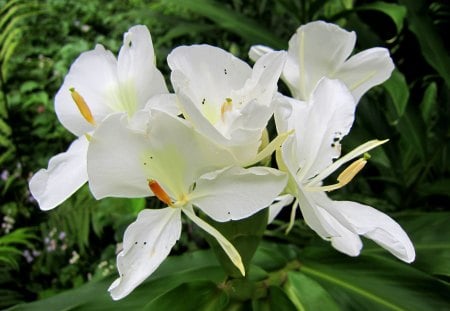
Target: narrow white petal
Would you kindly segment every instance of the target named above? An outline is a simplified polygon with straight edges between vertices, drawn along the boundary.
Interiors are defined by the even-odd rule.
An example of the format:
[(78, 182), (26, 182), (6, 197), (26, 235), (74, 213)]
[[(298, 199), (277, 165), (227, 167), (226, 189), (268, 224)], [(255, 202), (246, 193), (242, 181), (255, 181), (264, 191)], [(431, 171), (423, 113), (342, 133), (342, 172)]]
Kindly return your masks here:
[(216, 239), (220, 246), (221, 246), (232, 262), (239, 270), (244, 277), (245, 275), (245, 269), (240, 255), (236, 249), (220, 232), (200, 218), (196, 215), (191, 206), (188, 206), (182, 209), (185, 214), (198, 226)]
[(168, 92), (163, 76), (155, 66), (155, 58), (151, 36), (146, 26), (138, 25), (130, 28), (124, 35), (123, 45), (120, 50), (118, 58), (118, 65), (117, 70), (120, 83), (120, 94), (118, 94), (124, 106), (129, 105), (128, 109), (130, 114), (139, 109), (142, 109), (149, 99), (153, 96), (159, 94), (164, 94)]
[(362, 155), (367, 152), (387, 142), (389, 140), (371, 140), (357, 147), (350, 152), (340, 158), (327, 167), (319, 174), (310, 180), (309, 184), (312, 185), (320, 182), (330, 175), (335, 171), (341, 166), (349, 161), (350, 161), (357, 157)]
[(284, 188), (287, 182), (287, 178), (286, 174), (274, 169), (263, 167), (253, 167), (248, 169), (244, 169), (239, 167), (233, 167), (205, 174), (196, 181), (196, 188), (190, 195), (190, 202), (199, 208), (216, 221), (224, 222), (225, 221), (242, 219), (250, 216), (264, 208), (269, 206)]
[(327, 207), (328, 212), (338, 219), (345, 227), (357, 234), (362, 235), (374, 241), (400, 259), (409, 263), (415, 260), (415, 252), (414, 247), (409, 238), (402, 228), (391, 218), (385, 214), (369, 206), (349, 201), (332, 201), (332, 204)]
[(171, 249), (179, 238), (181, 233), (181, 217), (180, 209), (168, 208), (154, 210), (146, 209), (140, 212), (135, 222), (130, 225), (125, 231), (123, 243), (123, 250), (117, 255), (117, 265), (120, 277), (115, 280), (108, 290), (114, 300), (121, 299), (127, 295), (155, 271), (169, 254)]
[(298, 29), (296, 33), (289, 41), (288, 57), (285, 68), (283, 72), (284, 79), (289, 86), (295, 98), (302, 100), (307, 100), (319, 80), (323, 77), (332, 77), (332, 75), (344, 62), (349, 56), (354, 47), (356, 40), (356, 36), (354, 32), (349, 32), (336, 25), (319, 21), (315, 21), (302, 26)]
[(35, 173), (29, 182), (30, 192), (37, 201), (42, 210), (50, 210), (63, 202), (67, 199), (88, 180), (86, 167), (88, 143), (86, 137), (82, 136), (74, 141), (66, 152), (58, 154), (50, 159), (47, 169), (42, 169)]
[(300, 178), (310, 178), (316, 175), (326, 167), (332, 164), (334, 159), (339, 158), (341, 150), (340, 141), (349, 132), (354, 120), (356, 102), (347, 88), (341, 81), (322, 78), (312, 94), (308, 103), (308, 114), (303, 115), (297, 114), (295, 133), (299, 141), (297, 155), (300, 159), (300, 163), (304, 163), (299, 174)]
[(269, 212), (268, 223), (271, 223), (281, 211), (284, 207), (290, 204), (294, 201), (294, 197), (293, 196), (289, 194), (285, 194), (275, 198), (274, 203), (272, 203), (269, 207)]
[(389, 78), (395, 66), (391, 58), (387, 49), (383, 48), (373, 48), (361, 52), (353, 56), (343, 64), (336, 73), (334, 77), (343, 81), (351, 91), (357, 103), (361, 96), (371, 88), (376, 85), (381, 84)]
[(254, 61), (256, 62), (258, 59), (264, 55), (273, 51), (273, 49), (269, 47), (261, 45), (255, 45), (251, 47), (249, 53), (249, 58)]

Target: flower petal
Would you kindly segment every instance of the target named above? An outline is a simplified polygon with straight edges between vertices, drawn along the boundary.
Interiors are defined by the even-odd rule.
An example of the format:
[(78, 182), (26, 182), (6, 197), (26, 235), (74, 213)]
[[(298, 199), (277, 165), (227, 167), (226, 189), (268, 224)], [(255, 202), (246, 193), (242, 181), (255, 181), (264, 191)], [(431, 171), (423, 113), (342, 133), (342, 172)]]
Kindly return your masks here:
[(35, 173), (29, 182), (30, 192), (37, 201), (42, 210), (48, 210), (52, 209), (63, 202), (68, 198), (88, 180), (86, 165), (88, 142), (86, 137), (82, 136), (74, 141), (66, 152), (58, 154), (50, 159), (47, 169), (42, 169)]
[(66, 76), (62, 85), (55, 97), (55, 110), (59, 120), (67, 129), (76, 135), (80, 136), (92, 130), (93, 126), (84, 119), (77, 107), (71, 96), (70, 88), (73, 88), (84, 98), (96, 121), (101, 121), (104, 117), (113, 112), (114, 102), (106, 100), (105, 95), (110, 90), (117, 88), (118, 83), (117, 78), (117, 61), (111, 52), (104, 49), (103, 45), (97, 45), (95, 49), (81, 54), (71, 66), (69, 72)]
[(256, 62), (259, 58), (266, 54), (271, 52), (274, 51), (272, 48), (266, 46), (260, 45), (255, 45), (251, 47), (249, 51), (249, 58), (254, 61)]
[[(166, 86), (162, 73), (155, 67), (155, 58), (151, 36), (146, 26), (138, 25), (130, 28), (128, 32), (124, 34), (123, 44), (119, 52), (117, 69), (118, 73), (118, 77), (121, 85), (120, 89), (122, 102), (130, 103), (131, 106), (126, 111), (135, 111), (142, 108), (153, 95), (169, 93)], [(124, 96), (133, 98), (133, 100), (128, 99)]]
[[(138, 125), (129, 125), (126, 117), (115, 115), (108, 118), (98, 127), (93, 136), (88, 154), (88, 170), (92, 192), (98, 198), (109, 196), (133, 197), (150, 195), (151, 193), (148, 187), (148, 179), (155, 179), (166, 192), (174, 199), (179, 199), (178, 196), (188, 193), (190, 187), (196, 178), (207, 172), (228, 166), (236, 162), (233, 156), (224, 149), (222, 149), (194, 130), (185, 120), (158, 110), (137, 111), (134, 119)], [(147, 122), (144, 121), (147, 114)]]
[(357, 234), (362, 235), (372, 240), (390, 252), (399, 259), (409, 263), (415, 260), (415, 252), (414, 247), (409, 238), (402, 228), (391, 218), (385, 214), (369, 206), (354, 202), (348, 201), (332, 201), (331, 205), (324, 206), (328, 211), (331, 214), (348, 229)]
[(198, 226), (216, 239), (220, 246), (221, 246), (232, 262), (239, 270), (244, 277), (245, 275), (245, 268), (242, 261), (241, 257), (239, 253), (236, 249), (220, 232), (200, 218), (195, 214), (191, 206), (187, 206), (181, 210)]
[(120, 277), (114, 281), (108, 290), (114, 300), (122, 299), (154, 272), (169, 254), (171, 249), (179, 238), (181, 233), (181, 214), (179, 209), (167, 208), (154, 210), (146, 209), (140, 212), (135, 222), (130, 225), (125, 231), (123, 243), (123, 250), (117, 255), (117, 265)]
[(284, 194), (286, 195), (282, 195), (275, 198), (274, 203), (273, 203), (269, 206), (269, 210), (268, 223), (271, 223), (281, 211), (284, 207), (290, 204), (294, 201), (294, 196), (293, 196), (289, 194)]
[(184, 90), (199, 109), (201, 106), (204, 98), (206, 105), (212, 105), (218, 107), (217, 111), (220, 111), (220, 106), (229, 95), (232, 90), (236, 90), (241, 88), (250, 76), (252, 71), (248, 64), (235, 57), (230, 53), (219, 48), (207, 45), (195, 45), (191, 46), (182, 46), (174, 49), (167, 57), (167, 61), (172, 71), (181, 73), (181, 75), (175, 75), (171, 77), (172, 83), (177, 93), (180, 88)]
[[(293, 173), (299, 171), (297, 175), (300, 180), (305, 180), (316, 175), (326, 167), (332, 164), (334, 159), (338, 158), (340, 154), (340, 141), (349, 131), (353, 123), (356, 104), (352, 96), (344, 84), (338, 80), (331, 80), (323, 77), (319, 82), (308, 103), (291, 100), (285, 100), (284, 105), (279, 105), (279, 112), (276, 113), (277, 128), (285, 129), (286, 128), (294, 127), (296, 140), (296, 150), (292, 150), (288, 153), (283, 153), (283, 158), (286, 164), (291, 162), (298, 163), (298, 167), (292, 168)], [(293, 157), (296, 159), (287, 159), (287, 157)], [(277, 100), (284, 100), (279, 96)], [(285, 108), (286, 104), (290, 109)]]
[(264, 208), (269, 206), (284, 188), (287, 182), (287, 178), (286, 174), (274, 169), (263, 167), (253, 167), (248, 169), (244, 169), (239, 167), (232, 167), (205, 174), (196, 181), (196, 188), (190, 195), (190, 202), (199, 208), (216, 221), (224, 222), (225, 221), (242, 219), (250, 216)]
[(175, 94), (170, 94), (166, 93), (168, 94), (162, 94), (153, 96), (148, 100), (144, 109), (146, 110), (153, 109), (160, 110), (165, 112), (171, 115), (176, 116), (180, 114), (180, 111), (178, 105), (177, 98)]
[(119, 113), (110, 116), (98, 127), (91, 139), (88, 151), (88, 167), (89, 183), (90, 189), (94, 196), (99, 199), (109, 196), (120, 197), (144, 197), (152, 194), (147, 184), (147, 180), (140, 156), (144, 153), (145, 147), (145, 138), (144, 134), (130, 130), (127, 126), (127, 116), (123, 114)]
[(343, 64), (333, 77), (342, 80), (347, 85), (355, 99), (357, 103), (362, 95), (374, 86), (382, 83), (389, 78), (394, 68), (395, 67), (387, 49), (383, 48), (373, 48), (361, 52), (353, 56)]
[(301, 100), (307, 100), (319, 80), (323, 77), (331, 77), (334, 72), (338, 70), (351, 53), (354, 47), (356, 40), (356, 36), (354, 32), (349, 32), (336, 25), (319, 21), (315, 21), (302, 26), (297, 31), (292, 37), (289, 42), (288, 57), (283, 74), (285, 82), (288, 84), (294, 97)]

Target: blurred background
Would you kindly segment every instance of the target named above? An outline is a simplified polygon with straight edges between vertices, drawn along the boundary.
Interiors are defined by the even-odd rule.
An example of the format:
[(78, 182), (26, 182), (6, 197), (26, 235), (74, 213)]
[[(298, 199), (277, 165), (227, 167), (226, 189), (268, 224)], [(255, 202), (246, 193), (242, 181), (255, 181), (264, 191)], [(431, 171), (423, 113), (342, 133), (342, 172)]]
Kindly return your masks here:
[[(332, 22), (357, 33), (357, 51), (377, 46), (388, 47), (397, 68), (390, 80), (366, 93), (358, 106), (355, 124), (350, 135), (343, 140), (343, 152), (368, 140), (389, 138), (390, 142), (372, 152), (370, 162), (351, 184), (333, 194), (333, 198), (351, 200), (367, 204), (389, 214), (401, 223), (415, 244), (418, 256), (413, 266), (392, 273), (404, 273), (392, 278), (413, 290), (400, 295), (405, 300), (422, 291), (423, 305), (416, 305), (418, 310), (426, 310), (428, 293), (434, 292), (430, 299), (444, 303), (450, 277), (450, 197), (450, 105), (449, 100), (450, 70), (448, 38), (450, 6), (447, 0), (407, 0), (375, 1), (353, 0), (277, 0), (231, 0), (223, 1), (201, 0), (136, 0), (118, 1), (96, 0), (0, 0), (0, 308), (47, 298), (97, 281), (106, 280), (103, 286), (91, 291), (92, 299), (99, 294), (107, 298), (107, 285), (116, 275), (115, 260), (116, 244), (121, 242), (124, 229), (133, 221), (140, 210), (152, 203), (143, 199), (108, 199), (100, 201), (93, 199), (86, 186), (55, 210), (42, 213), (28, 191), (28, 181), (33, 172), (46, 166), (50, 157), (65, 150), (74, 137), (59, 124), (54, 112), (53, 98), (71, 64), (81, 52), (91, 49), (98, 43), (117, 54), (124, 33), (134, 24), (146, 24), (152, 35), (158, 67), (165, 75), (169, 85), (169, 69), (164, 59), (175, 46), (205, 43), (218, 46), (251, 63), (247, 54), (252, 44), (263, 44), (278, 49), (287, 49), (289, 39), (300, 25), (316, 20)], [(356, 263), (341, 257), (299, 220), (290, 235), (285, 236), (286, 222), (282, 220), (274, 223), (266, 230), (264, 240), (294, 246), (297, 252), (310, 253), (313, 259), (315, 250), (325, 247), (344, 268), (354, 266), (364, 269), (367, 258), (388, 258), (382, 249), (367, 243), (361, 260)], [(172, 254), (179, 255), (206, 248), (207, 244), (189, 223)], [(342, 306), (349, 301), (349, 297), (316, 280)], [(279, 90), (288, 95), (287, 89), (280, 80)], [(360, 276), (356, 276), (355, 284), (365, 283)], [(390, 288), (381, 289), (389, 297)]]

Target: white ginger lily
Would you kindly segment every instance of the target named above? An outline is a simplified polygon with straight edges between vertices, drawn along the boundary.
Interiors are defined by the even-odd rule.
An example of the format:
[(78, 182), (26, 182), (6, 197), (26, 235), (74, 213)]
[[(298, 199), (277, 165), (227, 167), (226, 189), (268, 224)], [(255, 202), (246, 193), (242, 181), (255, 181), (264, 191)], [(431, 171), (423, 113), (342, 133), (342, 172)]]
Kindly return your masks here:
[[(365, 156), (354, 161), (338, 177), (338, 183), (324, 186), (322, 181), (347, 162), (359, 157), (370, 150), (386, 142), (377, 140), (368, 141), (340, 158), (340, 139), (349, 132), (353, 122), (356, 104), (354, 99), (343, 83), (338, 80), (331, 80), (324, 78), (318, 84), (307, 103), (287, 98), (281, 98), (280, 110), (274, 113), (278, 130), (295, 129), (295, 134), (286, 140), (277, 156), (278, 166), (291, 175), (286, 191), (296, 199), (292, 207), (290, 229), (295, 218), (296, 209), (299, 206), (306, 223), (323, 239), (330, 240), (334, 248), (351, 256), (359, 255), (362, 245), (360, 234), (374, 241), (405, 262), (412, 262), (415, 257), (414, 248), (406, 233), (393, 219), (369, 206), (349, 201), (332, 201), (324, 192), (338, 189), (348, 184), (364, 166), (367, 161)], [(285, 195), (276, 205), (271, 207), (271, 218), (275, 216), (282, 207), (283, 203), (289, 204), (289, 195)]]
[[(51, 158), (47, 169), (42, 169), (35, 173), (30, 182), (30, 190), (42, 210), (52, 209), (67, 199), (87, 181), (86, 158), (90, 134), (105, 117), (113, 113), (122, 112), (131, 117), (136, 110), (144, 108), (151, 97), (150, 106), (164, 107), (161, 103), (168, 92), (162, 75), (155, 66), (155, 58), (150, 34), (146, 26), (133, 26), (124, 36), (124, 41), (119, 53), (118, 59), (101, 45), (97, 45), (94, 50), (84, 52), (75, 60), (55, 98), (55, 110), (60, 121), (67, 129), (78, 137), (71, 145), (67, 151)], [(164, 94), (157, 97), (152, 97), (159, 94)], [(171, 109), (168, 103), (167, 109)]]
[[(197, 225), (215, 238), (238, 269), (245, 275), (243, 263), (239, 254), (232, 244), (210, 225), (195, 214), (194, 206), (216, 221), (223, 221), (243, 219), (270, 205), (273, 200), (285, 187), (287, 180), (286, 174), (272, 168), (260, 167), (244, 168), (232, 166), (235, 160), (230, 152), (214, 144), (210, 140), (199, 133), (185, 120), (159, 111), (151, 111), (147, 125), (132, 126), (119, 115), (112, 115), (101, 124), (92, 137), (88, 152), (88, 166), (89, 182), (92, 193), (98, 199), (108, 196), (131, 197), (145, 197), (153, 194), (168, 206), (162, 209), (144, 210), (139, 213), (137, 220), (128, 227), (124, 235), (123, 248), (116, 259), (120, 276), (111, 286), (109, 290), (114, 299), (120, 299), (127, 295), (156, 269), (167, 256), (181, 234), (181, 214), (183, 213)], [(143, 118), (139, 117), (141, 123)]]
[[(282, 78), (290, 88), (293, 97), (300, 100), (308, 100), (317, 83), (322, 77), (342, 80), (350, 90), (357, 103), (362, 95), (374, 86), (382, 83), (390, 77), (394, 65), (387, 49), (378, 47), (365, 50), (350, 57), (356, 41), (356, 34), (345, 30), (334, 24), (326, 23), (322, 21), (315, 21), (299, 27), (289, 41), (288, 56), (283, 72)], [(263, 46), (253, 46), (249, 53), (250, 58), (256, 60), (273, 49)]]
[(277, 52), (269, 53), (258, 60), (252, 69), (248, 64), (219, 48), (206, 45), (180, 46), (168, 55), (168, 63), (172, 71), (171, 80), (178, 98), (178, 103), (183, 114), (201, 133), (230, 150), (239, 162), (246, 166), (257, 162), (272, 152), (274, 148), (285, 136), (278, 137), (277, 143), (271, 144), (262, 154), (258, 154), (258, 150), (261, 144), (261, 137), (269, 119), (273, 116), (274, 107), (272, 99), (277, 90), (277, 83), (286, 59), (286, 52)]

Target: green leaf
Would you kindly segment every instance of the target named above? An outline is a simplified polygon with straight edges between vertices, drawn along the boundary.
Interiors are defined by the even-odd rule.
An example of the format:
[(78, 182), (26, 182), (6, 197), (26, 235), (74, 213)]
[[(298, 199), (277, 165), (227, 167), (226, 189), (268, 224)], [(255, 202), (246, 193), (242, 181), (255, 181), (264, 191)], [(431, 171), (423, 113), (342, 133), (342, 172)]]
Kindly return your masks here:
[(419, 310), (445, 310), (448, 306), (448, 300), (449, 286), (412, 267), (393, 258), (363, 255), (357, 258), (353, 258), (328, 251), (319, 252), (315, 251), (314, 256), (305, 257), (299, 270), (323, 286), (338, 303), (343, 310), (406, 310), (410, 311)]
[[(124, 299), (117, 301), (113, 301), (107, 290), (113, 280), (113, 276), (99, 281), (90, 282), (75, 289), (69, 290), (46, 299), (30, 303), (18, 305), (7, 310), (25, 310), (81, 310), (85, 311), (112, 310), (140, 310), (144, 306), (165, 293), (170, 291), (187, 282), (208, 281), (217, 283), (225, 277), (211, 251), (198, 251), (177, 257), (171, 257), (165, 260), (156, 272)], [(184, 301), (185, 305), (191, 301)]]
[(406, 155), (406, 151), (411, 151), (416, 155), (420, 157), (423, 162), (421, 164), (425, 164), (426, 154), (426, 130), (420, 115), (416, 112), (415, 108), (411, 108), (406, 112), (398, 122), (397, 127), (407, 148), (406, 147), (402, 156)]
[(357, 7), (356, 10), (373, 10), (381, 12), (389, 16), (395, 24), (397, 32), (397, 34), (401, 32), (403, 28), (403, 26), (407, 11), (405, 7), (397, 4), (378, 1), (379, 2), (370, 3), (362, 5)]
[[(250, 263), (261, 240), (263, 234), (267, 225), (268, 209), (263, 209), (263, 210), (247, 218), (238, 221), (218, 222), (208, 218), (207, 222), (220, 231), (225, 238), (234, 246), (242, 257), (242, 261), (247, 272)], [(216, 254), (219, 261), (230, 276), (238, 278), (242, 277), (241, 274), (228, 257), (216, 240), (209, 235), (205, 235), (206, 238)]]
[(413, 266), (428, 273), (438, 275), (444, 275), (450, 278), (450, 229), (449, 225), (450, 217), (450, 212), (437, 212), (431, 213), (415, 213), (398, 217), (399, 222), (408, 234), (412, 241), (416, 250), (416, 259)]
[(437, 85), (434, 81), (427, 86), (427, 87), (424, 93), (424, 94), (420, 107), (422, 115), (423, 120), (424, 120), (428, 127), (430, 127), (432, 122), (433, 117), (437, 114)]
[(409, 28), (416, 36), (421, 47), (422, 54), (430, 65), (444, 78), (448, 87), (450, 87), (450, 58), (448, 52), (443, 43), (445, 38), (441, 38), (435, 28), (434, 29), (433, 20), (427, 15), (423, 13), (427, 11), (428, 2), (423, 0), (400, 0), (400, 3), (404, 5), (407, 9), (407, 15)]
[(255, 21), (236, 11), (230, 9), (222, 3), (208, 0), (185, 1), (171, 0), (167, 0), (162, 2), (163, 5), (175, 5), (191, 11), (198, 15), (206, 17), (219, 26), (243, 38), (250, 44), (262, 44), (270, 46), (276, 49), (284, 49), (286, 46), (286, 42), (274, 35), (273, 35), (271, 31)]
[(291, 301), (294, 303), (298, 310), (303, 311), (315, 310), (320, 311), (329, 311), (340, 310), (333, 299), (329, 294), (319, 283), (300, 272), (289, 272), (286, 284), (285, 283), (284, 288)]
[(157, 310), (166, 311), (178, 310), (195, 311), (199, 310), (210, 311), (216, 311), (225, 310), (228, 303), (228, 299), (225, 293), (219, 290), (219, 288), (212, 282), (204, 281), (202, 282), (195, 282), (185, 283), (173, 289), (158, 297), (143, 308), (143, 310)]
[(397, 114), (397, 118), (402, 117), (406, 109), (408, 103), (409, 97), (409, 89), (405, 78), (403, 74), (399, 71), (395, 69), (390, 77), (383, 85), (386, 90), (390, 96), (394, 105)]

